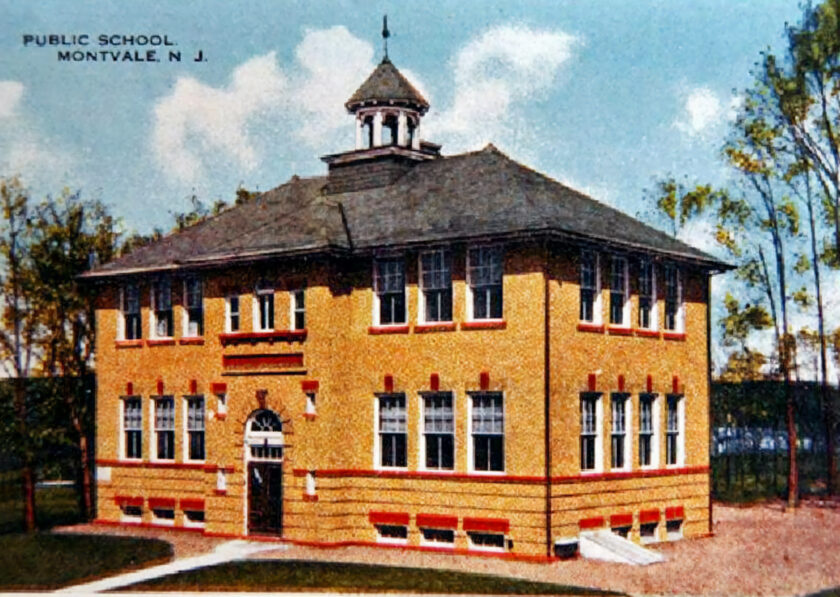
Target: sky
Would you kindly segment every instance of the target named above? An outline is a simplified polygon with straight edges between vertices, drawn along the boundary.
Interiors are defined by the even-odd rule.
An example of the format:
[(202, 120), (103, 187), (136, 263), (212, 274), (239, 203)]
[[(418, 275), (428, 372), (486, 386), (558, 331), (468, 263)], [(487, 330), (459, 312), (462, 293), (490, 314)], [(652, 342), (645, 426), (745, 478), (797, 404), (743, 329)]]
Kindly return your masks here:
[[(509, 156), (634, 216), (649, 209), (649, 190), (664, 176), (721, 183), (727, 175), (720, 148), (738, 105), (739, 92), (751, 85), (751, 69), (764, 49), (783, 49), (784, 23), (799, 21), (799, 1), (672, 0), (596, 1), (320, 1), (114, 1), (0, 0), (0, 175), (19, 174), (35, 196), (57, 195), (64, 186), (81, 190), (85, 197), (103, 200), (130, 230), (170, 229), (173, 212), (188, 210), (193, 194), (205, 202), (234, 199), (236, 189), (268, 190), (296, 175), (324, 174), (320, 156), (354, 148), (353, 121), (342, 105), (382, 58), (382, 15), (388, 13), (390, 59), (423, 93), (432, 106), (423, 123), (422, 137), (441, 144), (446, 155), (480, 148), (491, 142)], [(691, 229), (689, 242), (714, 252), (710, 235)], [(95, 53), (99, 60), (74, 60), (73, 54)], [(158, 62), (126, 59), (146, 56), (153, 49)], [(113, 45), (125, 36), (134, 36), (134, 44)], [(175, 45), (141, 45), (141, 38)], [(168, 59), (172, 51), (181, 53), (181, 61)], [(715, 282), (719, 295), (729, 282)]]

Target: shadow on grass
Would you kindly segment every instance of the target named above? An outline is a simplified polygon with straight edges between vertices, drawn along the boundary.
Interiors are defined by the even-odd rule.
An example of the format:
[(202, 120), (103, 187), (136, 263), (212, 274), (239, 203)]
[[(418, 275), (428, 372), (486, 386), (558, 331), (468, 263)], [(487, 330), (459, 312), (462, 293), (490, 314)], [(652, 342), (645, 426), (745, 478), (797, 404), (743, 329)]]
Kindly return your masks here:
[(95, 535), (53, 534), (34, 533), (30, 534), (9, 534), (0, 536), (0, 591), (23, 590), (48, 590), (106, 576), (121, 570), (132, 569), (171, 559), (173, 552), (171, 544), (160, 540)]
[(618, 593), (565, 585), (543, 583), (508, 577), (453, 571), (345, 563), (299, 561), (239, 561), (180, 573), (121, 588), (118, 591), (319, 591), (342, 592), (387, 592), (497, 594), (543, 595), (622, 595)]

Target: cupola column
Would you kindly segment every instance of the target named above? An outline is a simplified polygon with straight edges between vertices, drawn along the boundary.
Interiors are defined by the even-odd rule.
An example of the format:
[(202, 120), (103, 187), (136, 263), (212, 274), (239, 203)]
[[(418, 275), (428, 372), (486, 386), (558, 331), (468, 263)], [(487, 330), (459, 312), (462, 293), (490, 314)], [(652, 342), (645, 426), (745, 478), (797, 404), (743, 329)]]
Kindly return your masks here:
[(382, 145), (382, 133), (383, 115), (381, 111), (377, 111), (374, 116), (373, 121), (373, 146), (378, 147)]
[(361, 114), (357, 114), (355, 122), (355, 147), (357, 150), (364, 149), (364, 125), (363, 118)]
[(420, 150), (420, 130), (421, 132), (420, 123), (420, 119), (418, 118), (415, 124), (412, 139), (412, 149), (416, 150)]
[(400, 111), (398, 117), (398, 132), (397, 141), (398, 145), (404, 147), (408, 145), (408, 126), (406, 113), (404, 111)]

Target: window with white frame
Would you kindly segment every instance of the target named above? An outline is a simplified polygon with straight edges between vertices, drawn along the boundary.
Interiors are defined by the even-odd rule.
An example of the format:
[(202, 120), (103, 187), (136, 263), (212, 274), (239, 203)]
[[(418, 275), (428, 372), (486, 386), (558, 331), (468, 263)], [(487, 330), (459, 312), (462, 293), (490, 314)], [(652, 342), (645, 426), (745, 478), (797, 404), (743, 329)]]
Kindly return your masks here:
[(441, 545), (452, 546), (454, 543), (455, 531), (452, 529), (425, 527), (421, 527), (421, 544), (426, 545)]
[(452, 470), (454, 466), (454, 420), (453, 397), (451, 392), (436, 392), (423, 395), (424, 454), (425, 452), (424, 467), (428, 469)]
[(657, 455), (658, 437), (656, 431), (657, 427), (656, 394), (640, 394), (639, 403), (639, 462), (641, 467), (653, 467), (657, 466)]
[(228, 295), (226, 303), (227, 310), (226, 325), (226, 332), (238, 332), (241, 327), (240, 296), (238, 295)]
[(216, 394), (216, 404), (217, 414), (222, 415), (227, 415), (227, 395), (222, 392)]
[(469, 540), (470, 548), (485, 551), (505, 551), (505, 535), (501, 533), (470, 531), (467, 534)]
[(152, 329), (156, 338), (167, 338), (172, 337), (173, 331), (173, 319), (171, 282), (169, 278), (160, 278), (152, 285)]
[(138, 340), (142, 338), (142, 330), (140, 300), (140, 291), (138, 284), (128, 284), (122, 288), (122, 340)]
[(598, 262), (598, 255), (592, 251), (582, 251), (580, 258), (580, 321), (590, 323), (600, 323), (600, 296)]
[(452, 321), (452, 285), (450, 252), (444, 248), (420, 253), (420, 264), (421, 308), (419, 309), (422, 322), (447, 322)]
[(316, 495), (316, 480), (315, 471), (307, 471), (306, 476), (306, 494), (312, 496)]
[(504, 443), (505, 436), (504, 427), (504, 406), (502, 393), (496, 392), (483, 392), (472, 394), (471, 424), (472, 444), (472, 467), (474, 471), (503, 472), (505, 468)]
[(596, 472), (601, 470), (601, 414), (600, 393), (589, 392), (581, 395), (580, 407), (581, 411), (580, 430), (580, 466), (582, 471)]
[(203, 528), (205, 525), (205, 511), (198, 509), (186, 509), (184, 512), (184, 527)]
[(257, 331), (272, 331), (274, 328), (274, 289), (261, 282), (256, 289), (254, 311), (254, 329)]
[(666, 465), (672, 466), (682, 464), (683, 457), (682, 434), (682, 419), (681, 414), (682, 396), (673, 394), (667, 396), (666, 441)]
[(374, 286), (376, 302), (375, 309), (375, 325), (381, 325), (406, 324), (406, 318), (405, 260), (401, 257), (377, 258), (374, 262)]
[(138, 459), (142, 458), (142, 402), (140, 396), (127, 397), (122, 401), (123, 407), (123, 428), (124, 432), (123, 457), (127, 459)]
[(403, 468), (407, 466), (407, 429), (406, 400), (404, 394), (391, 394), (379, 396), (378, 412), (379, 459), (378, 466), (385, 467)]
[(624, 393), (612, 393), (611, 398), (611, 468), (616, 469), (622, 469), (627, 468), (630, 461), (630, 456), (628, 448), (628, 440), (627, 425), (629, 404), (628, 395)]
[(202, 282), (194, 278), (190, 278), (184, 281), (184, 336), (192, 337), (203, 336), (203, 331), (204, 316), (203, 309), (203, 297)]
[(159, 460), (173, 460), (175, 456), (175, 417), (174, 398), (171, 396), (163, 396), (154, 399), (155, 419), (154, 431), (155, 437), (155, 458)]
[(639, 328), (653, 330), (657, 329), (656, 298), (656, 291), (655, 272), (653, 262), (649, 259), (641, 259), (639, 265), (639, 276), (638, 281), (639, 305), (638, 324)]
[(205, 460), (205, 402), (203, 396), (188, 396), (186, 400), (187, 415), (186, 420), (186, 427), (188, 442), (188, 449), (187, 456), (188, 460)]
[(390, 524), (376, 524), (377, 538), (378, 542), (404, 544), (407, 542), (408, 532), (408, 528), (406, 525)]
[(498, 246), (480, 246), (471, 248), (468, 252), (468, 279), (471, 299), (468, 303), (471, 310), (468, 314), (470, 320), (503, 319), (503, 255), (502, 248)]
[(664, 326), (665, 330), (678, 332), (682, 331), (682, 292), (680, 276), (680, 270), (675, 266), (671, 264), (665, 266), (664, 271), (665, 308), (664, 319)]
[(293, 330), (304, 330), (306, 326), (305, 292), (304, 289), (299, 289), (291, 292), (291, 314), (290, 319)]
[(629, 318), (628, 309), (629, 305), (628, 296), (627, 258), (614, 255), (611, 260), (610, 273), (610, 324), (617, 326), (625, 326), (629, 325)]
[(305, 414), (312, 415), (316, 415), (316, 394), (313, 392), (307, 392), (305, 396), (306, 396), (305, 409)]

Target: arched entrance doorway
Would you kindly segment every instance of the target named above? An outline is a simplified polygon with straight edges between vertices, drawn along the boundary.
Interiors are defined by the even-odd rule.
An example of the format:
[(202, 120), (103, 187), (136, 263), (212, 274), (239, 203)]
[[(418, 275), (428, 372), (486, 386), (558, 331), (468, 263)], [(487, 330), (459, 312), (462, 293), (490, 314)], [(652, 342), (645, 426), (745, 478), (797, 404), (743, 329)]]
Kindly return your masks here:
[(245, 438), (245, 445), (248, 476), (248, 532), (256, 534), (282, 534), (282, 515), (283, 497), (282, 466), (284, 445), (281, 420), (277, 414), (270, 410), (264, 409), (256, 411), (250, 416), (246, 425)]

